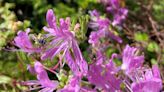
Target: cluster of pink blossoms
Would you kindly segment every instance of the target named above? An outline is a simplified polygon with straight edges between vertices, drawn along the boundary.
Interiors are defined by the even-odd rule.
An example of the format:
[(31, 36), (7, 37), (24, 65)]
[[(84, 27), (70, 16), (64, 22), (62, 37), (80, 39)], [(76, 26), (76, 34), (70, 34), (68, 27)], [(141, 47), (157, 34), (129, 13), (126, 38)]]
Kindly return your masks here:
[[(27, 29), (26, 32), (20, 31), (14, 40), (16, 46), (20, 48), (24, 52), (28, 53), (30, 57), (33, 56), (34, 63), (32, 65), (28, 65), (28, 69), (32, 74), (36, 75), (37, 79), (28, 81), (22, 82), (22, 85), (28, 85), (30, 88), (30, 90), (39, 90), (39, 92), (55, 92), (53, 91), (62, 92), (124, 92), (122, 91), (131, 92), (159, 92), (162, 88), (162, 81), (159, 70), (157, 65), (153, 65), (152, 68), (145, 68), (143, 65), (144, 60), (144, 56), (137, 54), (138, 49), (134, 47), (127, 45), (126, 46), (120, 55), (113, 53), (110, 59), (105, 56), (101, 47), (103, 43), (100, 40), (103, 38), (111, 38), (115, 40), (120, 43), (122, 43), (122, 39), (113, 33), (112, 29), (110, 29), (110, 25), (115, 26), (121, 24), (127, 14), (127, 9), (123, 8), (119, 5), (119, 0), (102, 0), (103, 3), (104, 1), (108, 11), (113, 14), (114, 18), (111, 22), (109, 18), (101, 18), (99, 13), (95, 9), (90, 13), (92, 17), (89, 25), (94, 31), (90, 34), (89, 38), (89, 42), (92, 46), (95, 52), (95, 59), (91, 58), (92, 62), (90, 65), (84, 58), (77, 42), (74, 31), (73, 29), (72, 31), (70, 18), (62, 19), (62, 17), (59, 21), (59, 25), (57, 24), (57, 20), (52, 9), (48, 10), (46, 18), (48, 25), (43, 28), (47, 34), (45, 34), (47, 39), (50, 41), (41, 46), (35, 46), (31, 40), (29, 35), (30, 29)], [(64, 87), (60, 85), (62, 79), (51, 80), (48, 75), (47, 71), (54, 73), (58, 76), (60, 71), (66, 64), (71, 72), (71, 76), (65, 84)], [(45, 60), (50, 59), (52, 63), (55, 57), (58, 57), (58, 62), (55, 66), (51, 68), (47, 68), (42, 62), (48, 62)], [(121, 59), (122, 63), (121, 66), (116, 66), (114, 59)], [(33, 54), (39, 56), (39, 59), (34, 58)], [(74, 28), (75, 30), (80, 25), (77, 23)]]

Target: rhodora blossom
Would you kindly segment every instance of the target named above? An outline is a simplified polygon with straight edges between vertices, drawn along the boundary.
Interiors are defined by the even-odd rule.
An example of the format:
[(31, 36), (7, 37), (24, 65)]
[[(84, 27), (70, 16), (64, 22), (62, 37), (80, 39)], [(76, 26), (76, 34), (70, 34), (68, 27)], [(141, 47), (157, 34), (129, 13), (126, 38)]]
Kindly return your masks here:
[(115, 25), (113, 26), (117, 25), (121, 25), (122, 23), (125, 19), (127, 15), (128, 11), (126, 8), (121, 7), (121, 2), (122, 2), (124, 1), (116, 0), (110, 0), (110, 2), (108, 3), (110, 3), (108, 7), (107, 5), (107, 11), (108, 11), (113, 14), (114, 18), (113, 17), (112, 25)]
[(20, 48), (23, 52), (33, 53), (34, 52), (39, 52), (42, 50), (39, 48), (33, 47), (32, 42), (31, 42), (29, 37), (28, 34), (30, 31), (29, 27), (28, 30), (27, 28), (25, 32), (21, 31), (18, 32), (17, 35), (14, 40), (14, 44)]
[[(25, 85), (34, 86), (35, 85), (36, 86), (40, 86), (38, 87), (34, 88), (36, 87), (30, 89), (30, 90), (34, 90), (42, 88), (39, 92), (52, 92), (57, 88), (58, 84), (58, 83), (59, 82), (50, 80), (47, 74), (46, 70), (44, 70), (44, 68), (42, 64), (38, 61), (36, 61), (34, 65), (34, 69), (33, 67), (32, 72), (33, 73), (37, 75), (37, 79), (39, 80), (33, 80), (24, 82), (23, 84)], [(32, 68), (31, 66), (30, 68)]]
[(122, 56), (122, 64), (121, 69), (125, 71), (126, 75), (127, 74), (140, 67), (141, 67), (144, 61), (144, 56), (143, 55), (139, 56), (137, 56), (137, 48), (133, 47), (131, 47), (128, 45), (127, 44), (123, 51)]
[(75, 75), (77, 71), (83, 72), (84, 76), (87, 72), (88, 67), (86, 62), (83, 57), (77, 42), (75, 38), (75, 35), (71, 32), (70, 23), (70, 18), (66, 18), (65, 20), (61, 18), (60, 21), (60, 26), (57, 26), (56, 19), (56, 18), (52, 10), (51, 9), (47, 11), (46, 19), (48, 23), (49, 27), (44, 27), (44, 30), (50, 33), (48, 34), (51, 35), (52, 35), (53, 39), (51, 43), (50, 41), (50, 45), (51, 47), (42, 55), (41, 59), (43, 60), (47, 58), (51, 58), (52, 59), (58, 54), (62, 53), (62, 54), (59, 60), (60, 65), (62, 65), (61, 61), (62, 61), (63, 58), (66, 58), (66, 60), (69, 66), (72, 70), (73, 72), (76, 71), (75, 73)]
[(103, 58), (105, 58), (102, 55), (97, 57), (96, 63), (95, 61), (92, 65), (91, 63), (88, 73), (88, 78), (89, 82), (95, 85), (96, 85), (96, 87), (101, 89), (106, 92), (110, 91), (111, 92), (119, 91), (120, 90), (120, 86), (121, 80), (115, 76), (115, 75), (118, 70), (114, 64), (113, 61), (113, 57), (114, 59), (115, 54), (113, 54), (111, 59), (106, 63), (108, 64), (105, 64), (105, 62)]
[(114, 34), (109, 28), (110, 26), (110, 20), (108, 18), (104, 18), (100, 17), (100, 14), (95, 10), (94, 10), (90, 12), (92, 18), (90, 19), (92, 20), (89, 25), (91, 28), (95, 30), (96, 31), (91, 32), (90, 36), (89, 37), (89, 43), (93, 44), (91, 45), (94, 46), (98, 46), (96, 45), (100, 44), (100, 38), (109, 37), (119, 42), (120, 43), (122, 43), (122, 39)]
[(158, 65), (153, 65), (152, 69), (149, 69), (145, 70), (145, 74), (144, 71), (138, 71), (142, 73), (139, 75), (139, 74), (134, 77), (136, 77), (136, 81), (133, 81), (132, 85), (131, 86), (133, 87), (131, 87), (133, 91), (134, 92), (160, 92), (160, 91), (162, 88), (162, 80), (160, 76), (159, 70), (157, 66)]
[(113, 16), (112, 24), (113, 26), (122, 25), (122, 24), (126, 17), (128, 13), (128, 10), (125, 8), (123, 7), (125, 6), (121, 6), (121, 3), (124, 3), (124, 1), (118, 0), (99, 0), (105, 5), (106, 5), (107, 8), (106, 8), (108, 12), (112, 14)]
[[(94, 31), (91, 32), (88, 42), (92, 45), (93, 51), (92, 55), (96, 52), (95, 58), (88, 59), (93, 63), (88, 65), (83, 56), (78, 45), (78, 41), (76, 39), (76, 32), (74, 31), (79, 31), (81, 25), (77, 23), (75, 26), (72, 25), (69, 16), (65, 19), (61, 18), (59, 20), (59, 25), (55, 16), (52, 9), (47, 10), (46, 18), (48, 25), (43, 28), (46, 33), (45, 35), (47, 40), (46, 45), (42, 46), (35, 47), (30, 40), (29, 33), (31, 29), (27, 29), (25, 32), (19, 31), (17, 35), (14, 40), (16, 46), (17, 46), (24, 52), (32, 53), (37, 52), (30, 60), (39, 60), (34, 62), (34, 65), (29, 65), (27, 67), (31, 74), (36, 75), (37, 80), (32, 80), (23, 82), (22, 84), (30, 86), (30, 90), (41, 90), (38, 92), (51, 92), (55, 91), (60, 92), (117, 92), (123, 92), (128, 90), (132, 92), (159, 92), (162, 88), (162, 81), (159, 70), (157, 65), (153, 65), (151, 69), (143, 66), (144, 59), (144, 55), (138, 55), (138, 49), (134, 47), (131, 47), (127, 44), (122, 53), (122, 65), (115, 65), (118, 64), (114, 62), (114, 58), (118, 58), (118, 54), (112, 53), (110, 60), (105, 56), (103, 51), (107, 50), (103, 48), (106, 44), (103, 43), (103, 40), (107, 42), (110, 37), (120, 43), (123, 42), (121, 38), (114, 34), (113, 28), (117, 26), (121, 26), (123, 21), (127, 17), (128, 10), (121, 5), (122, 0), (99, 0), (104, 3), (107, 8), (107, 11), (111, 13), (113, 17), (111, 20), (106, 17), (102, 17), (96, 10), (90, 11), (91, 20), (89, 23), (89, 27), (91, 27)], [(46, 62), (46, 59), (50, 58), (52, 62), (55, 57), (58, 57), (59, 60), (57, 64), (51, 68), (45, 67), (43, 62)], [(54, 74), (54, 69), (58, 80), (52, 80), (49, 78), (45, 68)], [(41, 43), (45, 43), (42, 39)], [(61, 73), (56, 73), (60, 71), (61, 69)], [(67, 67), (70, 68), (66, 71)], [(66, 62), (67, 66), (64, 66)], [(48, 62), (47, 66), (50, 64)], [(68, 72), (69, 70), (73, 72)], [(60, 65), (60, 68), (57, 66)], [(40, 58), (40, 60), (37, 59)]]

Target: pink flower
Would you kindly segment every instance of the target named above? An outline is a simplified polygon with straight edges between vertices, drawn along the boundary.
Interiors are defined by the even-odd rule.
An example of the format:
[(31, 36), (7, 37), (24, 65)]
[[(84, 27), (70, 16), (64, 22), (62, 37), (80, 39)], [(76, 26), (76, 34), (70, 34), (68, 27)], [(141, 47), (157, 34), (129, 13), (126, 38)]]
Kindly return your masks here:
[(145, 70), (145, 74), (144, 71), (140, 71), (141, 73), (142, 74), (134, 77), (136, 77), (136, 81), (133, 82), (131, 86), (133, 91), (134, 92), (160, 92), (160, 91), (162, 88), (162, 79), (161, 79), (159, 70), (157, 65), (153, 65), (152, 69)]
[(27, 30), (26, 28), (26, 32), (20, 31), (18, 32), (16, 37), (14, 39), (15, 45), (19, 47), (22, 51), (30, 53), (36, 52), (40, 52), (41, 50), (42, 49), (38, 48), (33, 47), (33, 46), (29, 38), (28, 34), (30, 31), (29, 27)]
[[(35, 90), (41, 88), (43, 88), (38, 92), (53, 92), (54, 89), (55, 91), (56, 87), (57, 89), (58, 83), (57, 81), (51, 81), (48, 76), (46, 70), (44, 70), (44, 68), (42, 64), (40, 62), (36, 61), (34, 65), (34, 69), (32, 69), (33, 72), (32, 73), (37, 75), (37, 79), (39, 80), (32, 80), (24, 82), (23, 85), (35, 86), (33, 85), (38, 86), (40, 87), (36, 87), (35, 89), (35, 87), (30, 89), (31, 90)], [(32, 68), (31, 66), (30, 68)]]
[(56, 23), (56, 19), (54, 15), (52, 9), (48, 10), (46, 18), (48, 23), (49, 27), (44, 27), (44, 30), (50, 33), (48, 34), (52, 36), (50, 37), (53, 37), (53, 40), (51, 42), (49, 47), (51, 47), (42, 55), (41, 59), (43, 60), (47, 58), (51, 58), (51, 60), (57, 55), (62, 53), (62, 54), (59, 61), (60, 63), (60, 65), (62, 65), (61, 63), (62, 59), (64, 59), (65, 58), (69, 66), (74, 73), (77, 73), (77, 71), (83, 72), (85, 74), (87, 73), (88, 67), (87, 63), (86, 62), (83, 57), (77, 42), (75, 38), (73, 33), (71, 32), (70, 27), (70, 18), (66, 18), (64, 21), (64, 19), (60, 19), (60, 26), (57, 26)]
[(112, 60), (113, 60), (113, 59), (115, 55), (113, 54), (112, 58), (110, 59), (108, 63), (106, 62), (108, 64), (105, 64), (105, 60), (103, 58), (105, 57), (99, 56), (101, 57), (97, 56), (100, 58), (97, 58), (97, 61), (95, 63), (91, 64), (88, 72), (88, 78), (89, 82), (95, 85), (96, 85), (97, 88), (100, 88), (106, 92), (110, 92), (109, 91), (113, 92), (118, 91), (120, 90), (120, 86), (121, 80), (116, 77), (115, 75), (118, 69), (115, 66)]
[(140, 67), (141, 67), (144, 61), (144, 56), (143, 55), (139, 56), (136, 55), (137, 48), (131, 47), (128, 45), (127, 44), (124, 50), (123, 49), (122, 58), (122, 64), (121, 69), (125, 71), (126, 75), (127, 74)]
[(120, 43), (122, 43), (122, 39), (114, 34), (110, 29), (109, 31), (110, 23), (111, 23), (109, 19), (107, 18), (101, 18), (99, 14), (96, 10), (92, 10), (94, 11), (90, 12), (92, 19), (92, 20), (89, 25), (89, 26), (95, 30), (96, 31), (91, 32), (90, 36), (89, 37), (89, 43), (93, 44), (92, 45), (92, 46), (96, 46), (100, 44), (100, 40), (101, 38), (105, 38), (105, 37), (107, 38), (108, 37), (113, 39), (119, 42)]
[(125, 20), (128, 13), (128, 10), (120, 5), (121, 2), (124, 2), (120, 0), (100, 0), (105, 6), (106, 4), (107, 9), (106, 7), (106, 10), (113, 15), (112, 25), (114, 26), (118, 26), (122, 25), (123, 21)]

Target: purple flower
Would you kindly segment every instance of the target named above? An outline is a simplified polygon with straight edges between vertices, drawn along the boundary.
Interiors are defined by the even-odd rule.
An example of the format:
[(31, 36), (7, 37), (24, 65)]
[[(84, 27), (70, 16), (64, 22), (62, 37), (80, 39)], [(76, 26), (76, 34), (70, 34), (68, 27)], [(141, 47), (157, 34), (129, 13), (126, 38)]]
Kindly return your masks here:
[(132, 83), (131, 89), (132, 87), (133, 92), (160, 92), (160, 91), (162, 88), (162, 81), (161, 79), (159, 70), (157, 66), (155, 65), (153, 65), (152, 69), (149, 69), (145, 71), (145, 74), (143, 70), (141, 76), (140, 75), (136, 76), (136, 81)]
[[(85, 60), (81, 61), (78, 61), (77, 59), (77, 61), (72, 58), (74, 57), (72, 57), (70, 52), (68, 51), (67, 51), (65, 56), (67, 61), (69, 61), (67, 63), (70, 68), (74, 73), (75, 74), (79, 74), (77, 73), (82, 72), (85, 76), (87, 74), (88, 68), (87, 62)], [(77, 68), (77, 66), (78, 66), (78, 67)]]
[(26, 32), (20, 31), (18, 32), (16, 37), (14, 39), (15, 45), (19, 47), (22, 51), (30, 53), (36, 52), (40, 52), (41, 50), (41, 49), (33, 47), (33, 46), (29, 38), (28, 34), (30, 31), (29, 27), (27, 30), (26, 28)]
[(128, 11), (127, 9), (123, 8), (119, 9), (116, 14), (115, 12), (114, 14), (114, 18), (112, 22), (113, 27), (114, 26), (119, 25), (121, 25), (126, 18)]
[[(39, 80), (33, 80), (24, 82), (23, 85), (27, 85), (31, 86), (35, 85), (36, 86), (40, 86), (38, 87), (29, 89), (31, 90), (35, 90), (41, 88), (43, 88), (38, 92), (53, 92), (54, 89), (55, 91), (56, 87), (57, 89), (58, 83), (57, 81), (51, 81), (48, 76), (46, 70), (44, 70), (44, 68), (42, 64), (40, 62), (36, 61), (34, 65), (34, 69), (32, 69), (33, 73), (37, 75), (37, 79)], [(31, 66), (30, 68), (32, 68)]]
[(57, 55), (62, 53), (59, 60), (61, 66), (62, 64), (61, 62), (63, 58), (65, 58), (68, 64), (72, 71), (76, 71), (74, 72), (77, 73), (77, 71), (83, 72), (85, 74), (87, 73), (88, 67), (87, 63), (86, 62), (83, 57), (77, 42), (74, 36), (73, 32), (71, 32), (70, 23), (70, 18), (66, 18), (66, 20), (62, 19), (60, 19), (60, 26), (57, 26), (56, 23), (56, 19), (54, 15), (52, 9), (48, 10), (46, 18), (48, 23), (49, 27), (44, 27), (44, 30), (50, 33), (48, 34), (50, 35), (54, 38), (53, 39), (51, 42), (49, 47), (51, 47), (42, 55), (41, 59), (43, 60), (47, 58), (51, 58), (51, 60)]
[(127, 74), (140, 67), (141, 67), (144, 61), (144, 56), (143, 55), (139, 56), (137, 56), (137, 48), (131, 47), (128, 45), (127, 44), (124, 50), (123, 49), (122, 58), (122, 64), (121, 69), (125, 71), (126, 75)]
[(95, 30), (96, 28), (96, 31), (92, 32), (91, 33), (89, 37), (89, 43), (90, 43), (94, 46), (96, 46), (101, 43), (100, 42), (99, 40), (102, 38), (109, 37), (119, 42), (120, 43), (122, 43), (122, 39), (114, 34), (110, 29), (109, 31), (110, 21), (110, 20), (106, 18), (101, 18), (99, 14), (96, 10), (94, 10), (91, 12), (90, 13), (92, 17), (92, 20), (89, 25), (89, 26)]
[(118, 0), (110, 0), (107, 7), (107, 11), (113, 14), (114, 17), (112, 23), (113, 26), (119, 25), (123, 24), (122, 23), (125, 19), (128, 13), (128, 10), (125, 8), (121, 7), (120, 2), (122, 1)]
[(28, 69), (31, 74), (36, 74), (34, 67), (32, 65), (28, 65), (27, 67), (27, 71)]
[(103, 58), (105, 57), (101, 56), (97, 56), (100, 58), (97, 58), (97, 61), (95, 63), (91, 64), (88, 72), (88, 78), (89, 82), (95, 85), (97, 86), (95, 87), (101, 88), (106, 92), (110, 91), (113, 92), (118, 91), (120, 90), (120, 86), (121, 80), (117, 78), (115, 74), (116, 74), (117, 70), (117, 69), (114, 64), (112, 60), (113, 60), (114, 56), (114, 54), (107, 64), (105, 64), (105, 62)]
[(128, 13), (128, 10), (125, 8), (121, 6), (121, 3), (124, 1), (118, 0), (99, 0), (107, 7), (106, 10), (113, 15), (113, 19), (112, 24), (114, 26), (121, 25), (125, 19)]
[(108, 0), (108, 4), (107, 2), (109, 8), (110, 6), (111, 8), (111, 10), (115, 10), (121, 8), (120, 5), (120, 0)]

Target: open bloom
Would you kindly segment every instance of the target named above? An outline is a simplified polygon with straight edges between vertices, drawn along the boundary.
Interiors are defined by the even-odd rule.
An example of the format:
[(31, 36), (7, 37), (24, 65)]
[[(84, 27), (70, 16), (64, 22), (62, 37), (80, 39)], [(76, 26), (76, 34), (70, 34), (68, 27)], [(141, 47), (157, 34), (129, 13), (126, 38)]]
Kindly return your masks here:
[(88, 67), (86, 62), (83, 57), (77, 42), (75, 38), (73, 33), (70, 30), (70, 18), (66, 18), (65, 20), (61, 18), (60, 21), (60, 26), (57, 26), (56, 21), (56, 16), (55, 18), (53, 11), (51, 9), (47, 11), (46, 19), (48, 23), (49, 27), (44, 27), (44, 30), (48, 32), (51, 37), (53, 37), (53, 39), (51, 43), (50, 44), (50, 48), (42, 55), (41, 59), (43, 60), (47, 58), (51, 58), (52, 59), (57, 55), (62, 53), (59, 60), (60, 65), (62, 65), (61, 61), (62, 61), (63, 58), (65, 58), (69, 66), (74, 73), (78, 73), (73, 71), (79, 71), (84, 73), (85, 75), (87, 72)]
[(108, 12), (112, 14), (113, 16), (112, 25), (114, 26), (118, 25), (122, 25), (123, 21), (125, 20), (128, 13), (128, 10), (122, 6), (121, 7), (121, 3), (124, 3), (124, 1), (118, 0), (99, 0), (105, 5), (106, 5), (107, 8), (106, 8)]
[(118, 70), (114, 64), (113, 61), (112, 61), (115, 55), (113, 54), (112, 58), (111, 58), (107, 64), (105, 64), (105, 62), (103, 58), (105, 58), (102, 55), (97, 57), (100, 57), (96, 59), (98, 60), (95, 63), (91, 64), (88, 72), (88, 78), (89, 82), (95, 85), (96, 85), (96, 87), (101, 89), (105, 92), (112, 92), (119, 91), (120, 89), (121, 80), (115, 76)]
[[(40, 62), (36, 61), (34, 65), (34, 68), (30, 70), (32, 70), (32, 74), (33, 73), (37, 75), (37, 79), (39, 80), (33, 80), (24, 82), (23, 84), (26, 85), (32, 86), (36, 85), (34, 86), (40, 86), (38, 87), (30, 88), (30, 90), (34, 90), (42, 88), (39, 92), (52, 92), (57, 88), (58, 84), (58, 82), (56, 81), (51, 81), (48, 76), (46, 70), (44, 70), (44, 68), (42, 64)], [(32, 68), (31, 66), (30, 68)]]
[(137, 48), (131, 47), (128, 45), (127, 44), (124, 50), (123, 49), (122, 60), (122, 64), (121, 69), (125, 70), (126, 75), (127, 74), (140, 67), (141, 67), (144, 61), (144, 56), (143, 55), (139, 56), (137, 56)]
[(157, 66), (158, 65), (153, 65), (152, 69), (145, 70), (145, 72), (143, 71), (139, 71), (141, 72), (140, 76), (139, 73), (137, 76), (137, 72), (135, 77), (136, 79), (137, 80), (133, 82), (131, 86), (131, 87), (133, 91), (134, 92), (160, 92), (160, 91), (162, 88), (162, 79), (161, 79), (159, 70)]
[(96, 45), (100, 44), (100, 39), (102, 38), (109, 37), (119, 42), (120, 43), (122, 43), (122, 39), (114, 34), (110, 29), (109, 31), (110, 21), (108, 18), (101, 18), (99, 14), (96, 10), (94, 10), (90, 12), (91, 16), (92, 16), (92, 20), (89, 25), (89, 26), (95, 30), (96, 31), (91, 32), (90, 36), (89, 37), (89, 43), (90, 43), (94, 46), (98, 46)]
[(128, 10), (125, 8), (121, 7), (121, 4), (120, 3), (124, 1), (116, 0), (109, 0), (109, 6), (107, 6), (107, 11), (108, 11), (113, 14), (114, 18), (113, 17), (112, 25), (115, 25), (113, 26), (117, 25), (121, 25), (122, 23), (125, 19), (128, 13)]
[(18, 32), (16, 37), (14, 39), (15, 45), (19, 47), (22, 51), (31, 53), (36, 52), (40, 52), (41, 50), (41, 49), (33, 47), (33, 46), (28, 35), (28, 34), (30, 31), (29, 27), (27, 30), (26, 28), (26, 32), (20, 31)]

